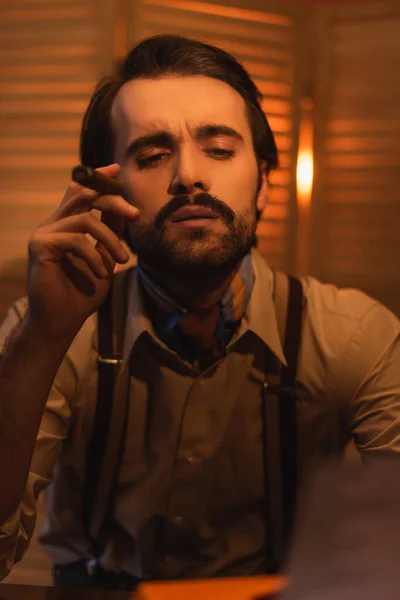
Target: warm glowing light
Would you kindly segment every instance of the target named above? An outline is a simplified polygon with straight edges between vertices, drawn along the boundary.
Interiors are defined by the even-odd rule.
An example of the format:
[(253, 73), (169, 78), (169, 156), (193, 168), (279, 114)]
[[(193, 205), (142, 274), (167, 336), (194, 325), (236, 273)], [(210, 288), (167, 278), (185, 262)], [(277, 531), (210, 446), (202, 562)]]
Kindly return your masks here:
[(297, 269), (297, 273), (302, 274), (307, 273), (310, 261), (310, 223), (311, 203), (313, 188), (314, 165), (313, 142), (313, 112), (314, 102), (312, 96), (304, 96), (301, 101), (298, 154), (296, 179), (297, 189), (297, 235), (298, 242), (296, 255)]
[(313, 181), (313, 156), (311, 150), (301, 150), (298, 155), (297, 170), (297, 184), (299, 196), (308, 196), (311, 194)]

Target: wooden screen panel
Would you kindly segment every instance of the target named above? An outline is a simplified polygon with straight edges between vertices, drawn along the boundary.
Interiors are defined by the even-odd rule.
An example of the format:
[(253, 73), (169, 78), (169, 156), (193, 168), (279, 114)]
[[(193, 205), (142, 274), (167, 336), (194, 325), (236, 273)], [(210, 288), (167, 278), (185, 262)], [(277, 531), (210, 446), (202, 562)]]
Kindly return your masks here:
[(400, 175), (400, 121), (398, 108), (400, 103), (400, 7), (398, 3), (382, 1), (365, 5), (361, 3), (350, 6), (336, 6), (320, 9), (319, 74), (316, 101), (316, 183), (314, 201), (312, 271), (316, 276), (343, 286), (359, 287), (380, 300), (400, 315), (400, 289), (397, 272), (397, 258), (400, 252), (400, 206), (399, 197)]
[(103, 0), (0, 0), (0, 217), (0, 320), (8, 305), (18, 296), (24, 293), (27, 240), (32, 229), (56, 208), (68, 183), (70, 170), (78, 161), (78, 147), (81, 118), (96, 82), (111, 62), (113, 27), (112, 18), (112, 2)]
[(264, 96), (263, 107), (275, 134), (280, 156), (280, 170), (271, 174), (270, 204), (266, 209), (258, 230), (259, 248), (273, 267), (292, 270), (294, 266), (296, 209), (295, 188), (295, 169), (298, 129), (298, 113), (300, 66), (299, 38), (301, 8), (286, 2), (276, 3), (268, 2), (226, 3), (222, 0), (218, 2), (199, 2), (192, 0), (140, 0), (131, 15), (130, 20), (133, 24), (129, 37), (130, 46), (151, 34), (176, 33), (216, 45), (233, 54), (247, 69)]

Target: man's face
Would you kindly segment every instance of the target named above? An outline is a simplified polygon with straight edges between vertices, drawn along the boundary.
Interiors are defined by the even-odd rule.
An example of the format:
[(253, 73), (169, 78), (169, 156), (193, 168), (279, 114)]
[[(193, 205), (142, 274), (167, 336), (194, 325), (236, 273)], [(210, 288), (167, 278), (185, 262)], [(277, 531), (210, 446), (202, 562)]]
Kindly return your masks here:
[(205, 76), (185, 77), (170, 76), (157, 79), (139, 79), (124, 84), (113, 103), (112, 118), (116, 141), (115, 148), (115, 160), (122, 166), (121, 175), (129, 201), (141, 211), (140, 220), (128, 226), (128, 241), (133, 251), (149, 266), (179, 275), (193, 276), (210, 274), (220, 270), (233, 268), (249, 250), (256, 225), (256, 206), (262, 209), (266, 199), (265, 175), (259, 187), (259, 172), (244, 100), (233, 88), (223, 82)]

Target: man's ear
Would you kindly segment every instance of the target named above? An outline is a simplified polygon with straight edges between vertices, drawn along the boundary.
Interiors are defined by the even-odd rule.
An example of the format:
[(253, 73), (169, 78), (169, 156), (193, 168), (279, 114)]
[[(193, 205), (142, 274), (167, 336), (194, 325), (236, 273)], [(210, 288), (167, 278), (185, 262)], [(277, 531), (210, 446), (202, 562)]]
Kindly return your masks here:
[(268, 202), (269, 196), (269, 190), (267, 174), (267, 161), (259, 161), (259, 178), (258, 182), (257, 205), (257, 210), (262, 213), (266, 206)]

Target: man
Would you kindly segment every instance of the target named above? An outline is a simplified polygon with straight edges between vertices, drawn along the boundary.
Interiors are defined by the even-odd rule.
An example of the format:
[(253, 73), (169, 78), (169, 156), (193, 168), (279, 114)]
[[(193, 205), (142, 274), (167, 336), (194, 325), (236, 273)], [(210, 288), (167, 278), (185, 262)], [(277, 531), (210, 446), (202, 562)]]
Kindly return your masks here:
[[(11, 310), (2, 331), (6, 340), (1, 370), (0, 503), (0, 575), (5, 576), (27, 548), (34, 525), (36, 497), (50, 482), (48, 519), (42, 539), (56, 566), (57, 585), (87, 585), (87, 565), (94, 553), (82, 520), (86, 451), (94, 416), (97, 386), (97, 311), (106, 298), (115, 265), (129, 260), (119, 238), (124, 235), (140, 263), (129, 275), (123, 358), (130, 371), (129, 411), (114, 495), (110, 531), (99, 558), (102, 586), (131, 587), (137, 579), (256, 574), (271, 570), (264, 548), (270, 532), (266, 526), (261, 401), (269, 357), (286, 365), (273, 304), (273, 274), (252, 245), (258, 216), (268, 201), (268, 172), (277, 166), (276, 144), (260, 106), (261, 96), (245, 71), (233, 58), (216, 48), (177, 36), (160, 36), (143, 41), (125, 58), (116, 75), (101, 82), (92, 99), (82, 126), (81, 161), (124, 184), (124, 197), (101, 195), (71, 182), (57, 211), (34, 231), (29, 243), (28, 309), (21, 301)], [(301, 471), (322, 454), (342, 453), (351, 436), (364, 456), (400, 450), (400, 352), (398, 320), (388, 310), (358, 291), (342, 291), (306, 277), (302, 283), (306, 301), (297, 379), (298, 459)], [(102, 222), (89, 213), (92, 208), (102, 211)], [(89, 234), (98, 242), (94, 247), (84, 235)]]

